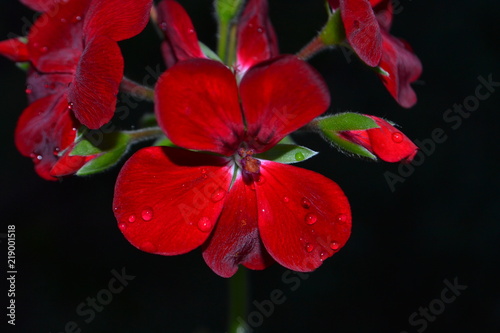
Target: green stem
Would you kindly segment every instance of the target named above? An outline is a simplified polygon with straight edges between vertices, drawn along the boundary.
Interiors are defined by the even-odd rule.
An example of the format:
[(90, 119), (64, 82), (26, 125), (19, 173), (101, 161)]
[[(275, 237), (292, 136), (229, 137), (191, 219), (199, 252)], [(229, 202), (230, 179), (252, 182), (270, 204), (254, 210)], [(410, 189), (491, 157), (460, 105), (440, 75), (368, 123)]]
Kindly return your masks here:
[[(247, 277), (248, 273), (246, 268), (240, 267), (234, 276), (229, 279), (229, 326), (228, 333), (249, 333), (246, 326), (242, 326), (241, 322), (246, 322), (248, 310), (248, 292)], [(242, 320), (238, 320), (239, 317)]]
[(303, 48), (297, 53), (298, 57), (304, 60), (307, 60), (311, 58), (318, 53), (322, 51), (331, 47), (332, 46), (325, 45), (321, 37), (318, 35), (312, 40)]
[(129, 94), (135, 97), (135, 98), (152, 102), (154, 101), (154, 90), (148, 87), (139, 84), (125, 77), (124, 77), (120, 85), (120, 90)]
[(164, 134), (160, 127), (147, 127), (149, 128), (138, 129), (140, 130), (129, 131), (125, 131), (123, 132), (130, 136), (133, 141), (142, 141), (157, 138), (163, 135)]
[(226, 63), (227, 59), (227, 49), (229, 33), (230, 22), (220, 19), (219, 22), (219, 33), (218, 42), (217, 53), (220, 59), (225, 63)]
[(237, 24), (231, 24), (229, 39), (229, 47), (228, 52), (227, 65), (233, 65), (236, 61), (236, 52), (237, 32)]

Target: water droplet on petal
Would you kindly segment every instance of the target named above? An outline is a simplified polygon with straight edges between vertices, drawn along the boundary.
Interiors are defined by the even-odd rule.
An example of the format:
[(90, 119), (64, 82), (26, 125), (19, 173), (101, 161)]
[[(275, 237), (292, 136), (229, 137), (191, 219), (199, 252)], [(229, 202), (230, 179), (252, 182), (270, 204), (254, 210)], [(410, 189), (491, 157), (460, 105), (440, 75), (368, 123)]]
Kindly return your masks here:
[(53, 151), (54, 156), (58, 156), (60, 151), (60, 148), (59, 147), (55, 147)]
[(266, 179), (263, 175), (259, 175), (259, 177), (257, 181), (256, 180), (257, 185), (261, 186), (262, 185), (266, 183)]
[(42, 53), (46, 53), (48, 51), (48, 47), (46, 46), (44, 46), (40, 48), (40, 52)]
[(212, 227), (212, 223), (209, 218), (205, 217), (202, 217), (198, 222), (197, 227), (198, 225), (199, 230), (203, 232), (208, 232), (210, 231)]
[(284, 203), (288, 203), (290, 201), (289, 197), (285, 196), (284, 198), (283, 196), (283, 201)]
[(26, 91), (26, 94), (30, 95), (32, 92), (32, 86), (30, 85), (29, 84), (26, 88), (25, 93)]
[(340, 244), (337, 242), (334, 241), (330, 243), (330, 248), (335, 251), (339, 249), (340, 248)]
[(74, 103), (72, 102), (68, 102), (68, 107), (66, 107), (70, 110), (72, 110), (74, 106)]
[(123, 231), (124, 230), (128, 227), (127, 226), (125, 223), (119, 223), (118, 228), (119, 226), (119, 229)]
[(324, 261), (327, 257), (327, 254), (325, 252), (321, 252), (320, 255), (320, 261)]
[(337, 217), (337, 221), (342, 224), (346, 222), (347, 222), (347, 215), (343, 214), (339, 214)]
[(128, 222), (133, 223), (136, 221), (136, 216), (132, 214), (132, 215), (129, 216), (128, 221)]
[(304, 154), (301, 152), (297, 152), (295, 155), (296, 162), (297, 161), (303, 161), (305, 158)]
[(309, 200), (305, 198), (302, 198), (301, 200), (301, 204), (303, 208), (308, 209), (309, 209), (311, 204)]
[(226, 192), (226, 191), (220, 188), (214, 192), (211, 196), (211, 201), (215, 203), (220, 201), (225, 198)]
[(72, 19), (72, 23), (77, 23), (81, 21), (82, 19), (82, 17), (81, 16), (77, 16)]
[(403, 140), (403, 134), (399, 132), (396, 132), (392, 134), (392, 140), (396, 143), (401, 143)]
[(148, 221), (152, 220), (153, 216), (153, 212), (152, 208), (148, 207), (142, 211), (141, 216), (144, 221)]
[(314, 250), (314, 246), (313, 245), (308, 243), (307, 245), (306, 243), (306, 251), (309, 253), (313, 251)]
[(193, 34), (195, 32), (194, 29), (188, 29), (187, 33), (188, 31), (188, 34)]
[(262, 27), (258, 27), (257, 30), (257, 32), (262, 33), (264, 32), (264, 29)]
[(42, 161), (43, 157), (43, 156), (39, 154), (33, 153), (31, 153), (30, 156), (32, 158), (35, 165), (39, 164)]
[(305, 217), (305, 222), (310, 225), (311, 225), (317, 222), (317, 217), (316, 215), (312, 213), (308, 213)]
[(149, 252), (156, 252), (157, 248), (153, 243), (149, 242), (143, 242), (139, 247), (142, 251)]

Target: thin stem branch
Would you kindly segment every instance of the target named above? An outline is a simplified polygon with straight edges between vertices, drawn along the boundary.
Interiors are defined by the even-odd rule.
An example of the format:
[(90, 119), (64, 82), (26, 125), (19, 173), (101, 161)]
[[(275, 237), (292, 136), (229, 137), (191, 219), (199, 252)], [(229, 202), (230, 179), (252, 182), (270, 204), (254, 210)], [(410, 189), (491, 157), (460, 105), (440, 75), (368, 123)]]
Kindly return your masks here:
[(139, 84), (129, 79), (124, 77), (120, 85), (120, 90), (129, 94), (138, 99), (153, 102), (154, 100), (154, 90), (148, 87)]
[(246, 325), (241, 325), (246, 321), (248, 310), (248, 286), (247, 282), (248, 272), (244, 267), (240, 267), (234, 276), (229, 279), (229, 326), (228, 333), (249, 333)]

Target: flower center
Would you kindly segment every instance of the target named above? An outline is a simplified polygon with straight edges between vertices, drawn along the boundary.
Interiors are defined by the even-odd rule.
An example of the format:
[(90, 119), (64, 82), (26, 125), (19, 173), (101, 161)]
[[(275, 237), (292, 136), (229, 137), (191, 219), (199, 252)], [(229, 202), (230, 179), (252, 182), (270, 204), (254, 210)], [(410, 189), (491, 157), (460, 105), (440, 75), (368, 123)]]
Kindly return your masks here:
[(239, 161), (239, 165), (243, 171), (243, 173), (255, 180), (257, 180), (260, 174), (260, 167), (261, 163), (258, 159), (251, 157), (254, 153), (253, 149), (240, 148), (238, 149)]

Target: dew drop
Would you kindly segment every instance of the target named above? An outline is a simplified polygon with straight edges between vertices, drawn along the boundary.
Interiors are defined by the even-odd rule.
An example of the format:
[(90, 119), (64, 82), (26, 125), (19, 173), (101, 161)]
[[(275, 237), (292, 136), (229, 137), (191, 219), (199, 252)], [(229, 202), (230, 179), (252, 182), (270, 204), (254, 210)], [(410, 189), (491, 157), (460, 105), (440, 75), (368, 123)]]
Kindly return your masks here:
[(263, 175), (259, 175), (259, 177), (257, 181), (256, 180), (257, 185), (261, 186), (262, 185), (266, 183), (266, 179)]
[(402, 133), (398, 132), (396, 132), (392, 134), (392, 140), (396, 143), (401, 143), (403, 141), (403, 137)]
[(258, 27), (257, 30), (257, 32), (262, 33), (264, 32), (264, 29), (262, 27)]
[(77, 23), (81, 21), (82, 19), (82, 17), (81, 16), (77, 16), (73, 18), (72, 23)]
[(68, 102), (68, 107), (66, 107), (70, 110), (72, 110), (74, 106), (74, 103), (72, 102)]
[(59, 147), (55, 147), (53, 151), (54, 156), (59, 156), (60, 149)]
[(25, 93), (29, 95), (32, 93), (32, 86), (30, 85), (29, 84), (26, 88)]
[(303, 161), (305, 158), (304, 154), (301, 152), (297, 152), (295, 155), (296, 162), (297, 161)]
[(119, 229), (123, 231), (124, 230), (128, 227), (127, 226), (125, 223), (119, 223), (118, 228), (119, 226)]
[(31, 153), (30, 156), (32, 158), (35, 165), (40, 163), (42, 161), (43, 157), (42, 155), (34, 153)]
[(325, 252), (321, 252), (320, 255), (320, 261), (324, 261), (327, 257), (326, 253)]
[(340, 244), (337, 242), (334, 241), (330, 243), (330, 248), (335, 251), (339, 249), (340, 248)]
[(206, 168), (201, 168), (200, 170), (202, 174), (206, 174), (207, 172)]
[(144, 221), (148, 221), (152, 220), (153, 216), (153, 209), (149, 207), (147, 207), (142, 211), (141, 216)]
[(212, 223), (209, 218), (205, 217), (202, 217), (198, 222), (198, 224), (197, 225), (199, 230), (203, 232), (208, 232), (210, 231), (212, 227)]
[(313, 245), (308, 243), (305, 248), (308, 253), (312, 252), (314, 250), (314, 246)]
[(301, 200), (301, 204), (303, 208), (308, 209), (309, 209), (311, 204), (309, 200), (305, 198), (302, 198)]
[(195, 32), (194, 29), (188, 29), (187, 33), (188, 31), (188, 34), (193, 34)]
[(347, 215), (343, 214), (339, 214), (337, 217), (337, 221), (342, 224), (346, 222), (347, 222)]
[(157, 248), (153, 243), (149, 242), (143, 242), (139, 247), (142, 251), (149, 252), (151, 253), (156, 252)]
[(211, 196), (211, 201), (215, 203), (220, 201), (225, 198), (226, 192), (226, 191), (220, 188), (214, 192)]
[(317, 217), (316, 215), (312, 213), (308, 213), (305, 217), (305, 222), (310, 225), (311, 225), (317, 222)]
[(128, 218), (128, 222), (133, 223), (136, 221), (136, 216), (132, 214), (132, 216), (131, 214)]
[(288, 203), (290, 201), (289, 197), (285, 196), (284, 198), (283, 196), (283, 201), (284, 203)]
[(40, 48), (40, 52), (42, 53), (46, 53), (48, 51), (48, 47), (46, 46), (44, 46)]

